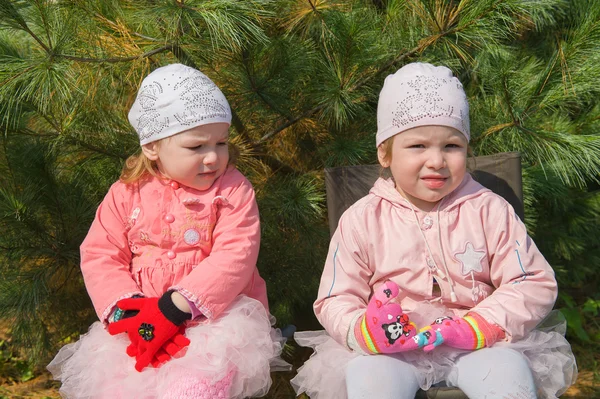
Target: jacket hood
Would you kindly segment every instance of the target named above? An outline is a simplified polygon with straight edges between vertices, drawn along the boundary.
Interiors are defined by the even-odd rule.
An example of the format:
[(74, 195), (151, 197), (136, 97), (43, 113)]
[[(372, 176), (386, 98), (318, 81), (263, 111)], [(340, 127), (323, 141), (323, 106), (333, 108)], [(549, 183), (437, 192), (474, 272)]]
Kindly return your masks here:
[[(440, 210), (449, 210), (457, 206), (470, 199), (475, 198), (487, 192), (491, 191), (475, 181), (468, 172), (459, 186), (452, 192), (445, 197), (441, 205)], [(384, 200), (389, 202), (394, 206), (410, 209), (408, 202), (396, 189), (394, 181), (390, 178), (387, 179), (379, 178), (371, 189), (370, 193)]]

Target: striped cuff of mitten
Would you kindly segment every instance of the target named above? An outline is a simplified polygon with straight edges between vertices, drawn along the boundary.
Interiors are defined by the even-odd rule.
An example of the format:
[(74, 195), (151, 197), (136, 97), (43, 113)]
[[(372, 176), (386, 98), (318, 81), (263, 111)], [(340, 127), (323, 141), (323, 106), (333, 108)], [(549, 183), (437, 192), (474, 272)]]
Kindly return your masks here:
[(347, 334), (347, 346), (353, 351), (362, 355), (366, 355), (370, 354), (366, 350), (359, 342), (362, 338), (356, 335), (355, 331), (357, 322), (359, 322), (362, 318), (364, 314), (358, 313), (353, 318), (350, 323), (350, 327)]
[[(463, 318), (466, 320), (472, 325), (472, 327), (474, 323), (479, 332), (483, 337), (485, 341), (483, 346), (490, 347), (499, 340), (504, 338), (505, 332), (500, 328), (494, 324), (490, 323), (477, 313), (475, 312), (470, 312)], [(467, 320), (468, 318), (471, 320)], [(480, 347), (476, 348), (479, 349)]]
[(380, 352), (377, 345), (373, 339), (366, 322), (366, 313), (356, 321), (354, 329), (354, 334), (358, 343), (363, 351), (368, 354), (376, 354)]

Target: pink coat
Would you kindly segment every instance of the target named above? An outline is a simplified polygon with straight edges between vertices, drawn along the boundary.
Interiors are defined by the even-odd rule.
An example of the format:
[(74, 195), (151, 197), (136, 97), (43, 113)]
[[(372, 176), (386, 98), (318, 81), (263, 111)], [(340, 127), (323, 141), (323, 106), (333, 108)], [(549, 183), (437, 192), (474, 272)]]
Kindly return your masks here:
[(81, 247), (81, 267), (86, 287), (100, 320), (106, 321), (117, 301), (138, 293), (151, 297), (159, 296), (171, 288), (178, 290), (208, 318), (217, 318), (240, 293), (261, 301), (268, 311), (266, 286), (256, 267), (260, 238), (259, 216), (253, 188), (247, 179), (232, 166), (207, 191), (200, 191), (156, 178), (128, 185), (118, 182), (113, 185), (97, 210), (96, 217)]
[[(509, 341), (523, 337), (551, 311), (557, 296), (557, 283), (552, 269), (527, 233), (525, 227), (512, 208), (504, 199), (482, 186), (467, 175), (459, 187), (440, 203), (439, 215), (434, 211), (430, 213), (432, 223), (418, 225), (409, 204), (397, 191), (392, 180), (379, 179), (368, 195), (359, 200), (344, 213), (332, 238), (314, 310), (318, 319), (332, 337), (341, 344), (346, 345), (347, 334), (355, 316), (364, 312), (372, 292), (388, 278), (400, 286), (399, 302), (405, 311), (412, 311), (420, 301), (433, 299), (433, 275), (439, 283), (442, 303), (462, 315), (472, 309), (489, 322), (504, 330)], [(433, 274), (434, 264), (430, 259), (426, 244), (419, 229), (423, 231), (440, 273)], [(451, 303), (450, 284), (454, 287), (458, 301)], [(451, 280), (446, 275), (441, 257), (445, 257)], [(425, 215), (422, 211), (416, 210), (421, 222)]]

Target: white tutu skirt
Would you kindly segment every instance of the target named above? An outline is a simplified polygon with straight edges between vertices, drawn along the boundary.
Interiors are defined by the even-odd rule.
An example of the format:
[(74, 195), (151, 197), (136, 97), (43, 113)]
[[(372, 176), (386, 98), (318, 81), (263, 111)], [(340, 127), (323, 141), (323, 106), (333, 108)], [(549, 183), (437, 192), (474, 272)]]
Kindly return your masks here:
[[(94, 323), (78, 342), (64, 346), (47, 367), (56, 380), (62, 381), (60, 392), (64, 398), (172, 398), (187, 398), (198, 397), (181, 394), (172, 395), (173, 389), (179, 387), (194, 379), (202, 381), (203, 386), (218, 386), (226, 381), (229, 386), (227, 398), (242, 398), (266, 395), (271, 385), (270, 371), (274, 369), (284, 369), (287, 364), (279, 357), (285, 340), (278, 331), (272, 328), (269, 316), (261, 303), (245, 296), (239, 296), (217, 320), (196, 324), (192, 323), (186, 330), (185, 334), (191, 342), (185, 353), (175, 357), (158, 368), (147, 367), (140, 373), (134, 369), (135, 359), (128, 356), (125, 351), (129, 341), (125, 333), (111, 336), (100, 322)], [(210, 398), (223, 397), (206, 393)]]
[[(505, 346), (522, 353), (526, 358), (533, 373), (539, 398), (556, 398), (566, 391), (569, 386), (575, 382), (577, 374), (577, 367), (570, 345), (564, 337), (566, 330), (566, 323), (559, 311), (553, 311), (538, 328), (519, 341), (510, 343), (506, 342), (497, 342), (494, 347)], [(354, 358), (362, 355), (353, 352), (337, 342), (324, 331), (297, 332), (294, 337), (298, 345), (313, 348), (314, 352), (290, 382), (298, 394), (304, 392), (312, 399), (347, 399), (345, 373), (347, 364)], [(421, 389), (426, 390), (433, 385), (446, 381), (458, 357), (468, 352), (447, 347), (443, 345), (430, 352), (413, 351), (393, 355), (404, 360), (414, 367)], [(452, 312), (437, 305), (425, 305), (408, 316), (419, 326), (426, 325), (424, 320), (431, 320), (441, 315), (452, 315)]]

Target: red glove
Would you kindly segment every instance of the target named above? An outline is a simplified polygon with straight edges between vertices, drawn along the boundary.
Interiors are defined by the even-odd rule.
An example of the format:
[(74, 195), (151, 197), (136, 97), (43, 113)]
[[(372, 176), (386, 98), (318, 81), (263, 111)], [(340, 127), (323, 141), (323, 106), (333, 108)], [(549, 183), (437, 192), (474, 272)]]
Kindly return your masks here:
[(388, 280), (377, 289), (370, 300), (365, 315), (358, 320), (354, 329), (354, 334), (361, 348), (368, 353), (392, 353), (408, 351), (420, 348), (431, 342), (435, 339), (435, 332), (429, 331), (418, 333), (415, 324), (410, 322), (408, 317), (402, 310), (401, 306), (397, 303), (390, 303), (399, 294), (399, 288), (397, 284)]
[[(168, 361), (183, 349), (190, 343), (189, 339), (184, 336), (185, 326), (181, 325), (177, 333), (165, 343), (163, 347), (158, 350), (151, 362), (152, 367), (157, 368)], [(130, 344), (126, 351), (129, 356), (134, 357), (138, 356), (137, 348), (134, 344)]]
[[(128, 355), (136, 357), (136, 370), (140, 371), (152, 363), (154, 358), (158, 364), (166, 358), (165, 353), (169, 354), (164, 346), (180, 331), (179, 327), (185, 320), (189, 319), (191, 315), (178, 309), (171, 299), (172, 291), (168, 291), (160, 298), (131, 298), (120, 300), (116, 305), (122, 310), (139, 310), (138, 315), (109, 324), (108, 330), (111, 335), (126, 332), (131, 342), (127, 349)], [(189, 344), (189, 340), (182, 336), (177, 338), (177, 343), (171, 341), (181, 349)], [(172, 351), (176, 348), (170, 345), (168, 350)], [(155, 357), (158, 353), (159, 358)]]
[(427, 329), (431, 328), (436, 334), (435, 342), (429, 344), (424, 347), (424, 351), (430, 351), (442, 344), (455, 348), (467, 350), (475, 350), (480, 349), (486, 346), (486, 338), (480, 327), (481, 322), (486, 323), (479, 318), (468, 315), (463, 318), (455, 319), (451, 317), (443, 317), (437, 318)]

